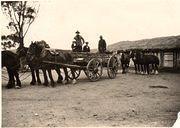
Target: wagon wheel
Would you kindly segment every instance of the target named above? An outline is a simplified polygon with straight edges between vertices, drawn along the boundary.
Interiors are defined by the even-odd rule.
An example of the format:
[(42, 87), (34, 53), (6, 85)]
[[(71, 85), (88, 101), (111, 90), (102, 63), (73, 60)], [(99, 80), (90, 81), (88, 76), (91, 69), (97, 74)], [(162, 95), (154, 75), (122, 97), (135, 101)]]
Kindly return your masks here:
[[(76, 79), (80, 76), (81, 70), (79, 69), (74, 69), (75, 76), (75, 80)], [(72, 80), (73, 80), (73, 78), (70, 68), (67, 68), (68, 72), (68, 78)]]
[(102, 64), (100, 60), (98, 59), (91, 59), (88, 64), (86, 68), (85, 74), (86, 74), (88, 78), (92, 81), (96, 81), (100, 79), (102, 75)]
[(115, 58), (115, 54), (114, 56), (111, 56), (108, 61), (107, 68), (107, 72), (110, 79), (114, 79), (116, 76), (118, 69), (118, 61), (116, 56)]

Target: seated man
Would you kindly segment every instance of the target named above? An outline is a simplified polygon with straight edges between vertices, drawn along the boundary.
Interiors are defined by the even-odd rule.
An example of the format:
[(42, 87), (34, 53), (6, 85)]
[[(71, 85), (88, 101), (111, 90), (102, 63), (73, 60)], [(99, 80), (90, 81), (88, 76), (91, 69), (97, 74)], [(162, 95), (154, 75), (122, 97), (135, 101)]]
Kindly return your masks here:
[(83, 48), (83, 52), (90, 52), (90, 47), (88, 46), (88, 42), (86, 42), (86, 44)]
[(73, 41), (71, 47), (73, 52), (77, 52), (76, 41)]

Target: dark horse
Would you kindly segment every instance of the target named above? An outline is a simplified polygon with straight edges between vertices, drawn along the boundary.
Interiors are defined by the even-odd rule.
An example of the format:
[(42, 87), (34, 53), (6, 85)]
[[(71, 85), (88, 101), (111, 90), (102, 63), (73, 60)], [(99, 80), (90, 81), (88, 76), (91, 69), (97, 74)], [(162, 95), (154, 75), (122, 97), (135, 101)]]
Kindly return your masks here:
[(141, 51), (139, 50), (133, 50), (131, 54), (132, 59), (134, 63), (135, 68), (135, 72), (136, 74), (142, 72), (146, 71), (144, 69), (144, 62), (142, 58), (143, 58), (143, 55)]
[[(35, 85), (37, 81), (38, 85), (42, 84), (41, 83), (41, 82), (39, 74), (39, 69), (36, 64), (36, 63), (30, 60), (31, 55), (30, 54), (29, 52), (28, 54), (28, 48), (26, 47), (21, 47), (23, 48), (18, 48), (17, 51), (17, 53), (20, 59), (23, 58), (21, 59), (27, 62), (24, 62), (28, 65), (31, 71), (31, 73), (32, 79), (30, 83), (31, 85)], [(62, 83), (63, 77), (61, 75), (60, 69), (55, 69), (58, 75), (58, 78), (57, 83)], [(36, 40), (36, 44), (37, 43), (40, 45), (44, 46), (46, 48), (50, 48), (50, 46), (44, 41), (39, 41), (37, 42)]]
[[(18, 72), (20, 67), (20, 61), (17, 54), (14, 53), (10, 51), (2, 51), (2, 67), (6, 67), (7, 69), (8, 74), (9, 78), (8, 84), (7, 84), (6, 88), (10, 89), (11, 88), (15, 87), (16, 88), (21, 88), (21, 81), (20, 81)], [(17, 84), (15, 86), (15, 77), (16, 79)]]
[(119, 50), (118, 52), (117, 50), (117, 54), (118, 54), (122, 53), (120, 58), (122, 70), (122, 73), (127, 73), (129, 66), (131, 56), (130, 55), (130, 51), (123, 51)]
[(28, 62), (26, 58), (28, 49), (27, 47), (21, 47), (23, 48), (18, 48), (17, 51), (18, 56), (21, 60), (26, 61), (24, 63), (28, 65), (31, 71), (31, 73), (32, 79), (30, 83), (31, 85), (35, 85), (37, 81), (38, 84), (41, 84), (41, 82), (39, 74), (39, 69), (34, 66), (36, 65), (32, 65), (34, 64), (29, 61)]
[[(46, 72), (47, 70), (50, 79), (51, 81), (51, 85), (54, 86), (54, 81), (52, 76), (51, 69), (55, 69), (56, 71), (60, 71), (61, 66), (54, 64), (44, 63), (44, 61), (52, 62), (67, 63), (72, 63), (73, 61), (73, 59), (70, 53), (64, 52), (62, 50), (58, 50), (58, 53), (56, 53), (52, 54), (50, 49), (45, 48), (44, 45), (42, 45), (37, 42), (32, 42), (29, 47), (28, 51), (27, 52), (27, 60), (33, 64), (33, 65), (39, 69), (42, 69), (44, 77), (44, 85), (48, 86), (48, 78)], [(67, 68), (65, 67), (63, 67), (65, 74), (65, 81), (68, 82), (68, 75)], [(71, 70), (71, 72), (73, 76), (75, 79), (75, 75), (73, 70)], [(76, 82), (74, 78), (73, 82), (74, 83)], [(58, 74), (60, 77), (60, 72)]]
[(142, 72), (140, 73), (150, 74), (150, 65), (152, 68), (153, 73), (158, 74), (158, 72), (159, 60), (157, 56), (153, 55), (149, 55), (143, 54), (145, 53), (139, 50), (134, 50), (131, 55), (135, 66), (135, 72), (137, 73)]

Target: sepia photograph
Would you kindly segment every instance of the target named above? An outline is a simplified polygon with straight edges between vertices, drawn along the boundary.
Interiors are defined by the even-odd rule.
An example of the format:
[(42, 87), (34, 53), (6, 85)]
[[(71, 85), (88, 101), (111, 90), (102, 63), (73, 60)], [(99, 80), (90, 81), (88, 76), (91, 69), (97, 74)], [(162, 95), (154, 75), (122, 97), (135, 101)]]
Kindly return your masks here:
[(1, 11), (0, 15), (1, 31), (1, 81), (1, 127), (165, 127), (180, 128), (180, 0), (21, 0), (13, 1), (1, 0)]

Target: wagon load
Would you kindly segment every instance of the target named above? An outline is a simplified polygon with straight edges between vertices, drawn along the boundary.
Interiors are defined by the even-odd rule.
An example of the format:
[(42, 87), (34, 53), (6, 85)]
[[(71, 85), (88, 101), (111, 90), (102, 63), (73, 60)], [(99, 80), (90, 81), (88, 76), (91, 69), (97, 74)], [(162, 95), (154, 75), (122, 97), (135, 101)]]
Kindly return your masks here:
[[(44, 49), (44, 52), (43, 50), (44, 57), (49, 54), (53, 55), (51, 59), (51, 61), (44, 61), (44, 63), (53, 64), (58, 65), (64, 67), (62, 66), (69, 68), (73, 68), (75, 72), (76, 78), (78, 78), (82, 70), (83, 70), (86, 76), (92, 81), (96, 81), (100, 79), (102, 75), (104, 67), (105, 68), (107, 68), (107, 73), (110, 79), (111, 79), (115, 78), (117, 73), (118, 67), (118, 61), (115, 54), (109, 53), (95, 53), (77, 52), (72, 52), (68, 50), (54, 49)], [(61, 61), (59, 58), (59, 56), (63, 53), (70, 53), (73, 61), (70, 63), (61, 62)], [(72, 78), (71, 73), (68, 74), (69, 78)], [(69, 57), (68, 55), (67, 57)]]

